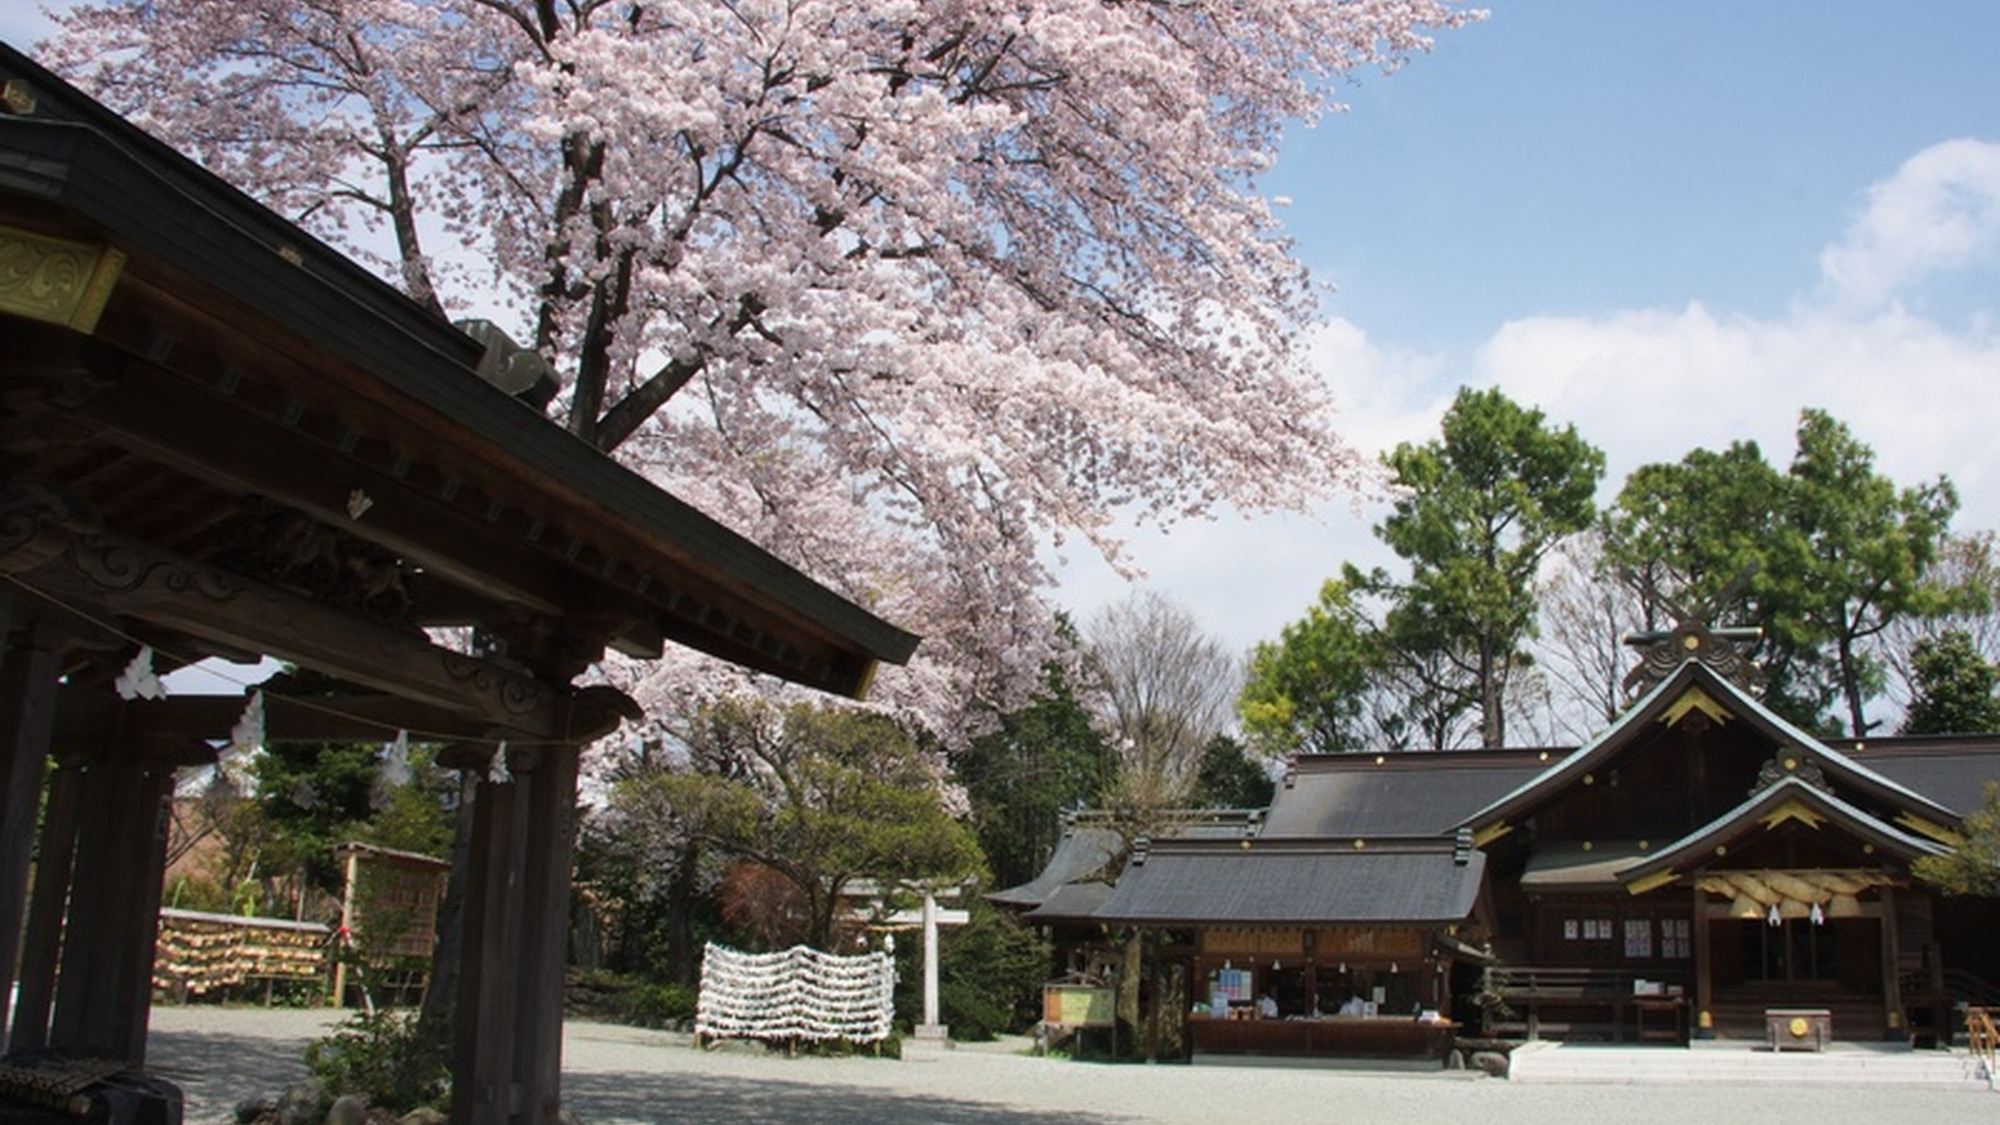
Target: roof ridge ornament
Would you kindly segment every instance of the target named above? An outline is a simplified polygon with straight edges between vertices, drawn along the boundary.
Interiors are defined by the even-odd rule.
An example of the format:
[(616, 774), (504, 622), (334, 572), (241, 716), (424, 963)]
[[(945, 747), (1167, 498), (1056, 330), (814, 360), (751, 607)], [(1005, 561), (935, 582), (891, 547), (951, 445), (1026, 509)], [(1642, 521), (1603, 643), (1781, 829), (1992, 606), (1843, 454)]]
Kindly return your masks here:
[(1763, 637), (1760, 626), (1716, 626), (1711, 623), (1723, 606), (1735, 600), (1747, 587), (1757, 567), (1748, 563), (1729, 583), (1703, 600), (1684, 606), (1628, 571), (1621, 571), (1621, 577), (1671, 614), (1676, 623), (1671, 629), (1627, 634), (1622, 641), (1640, 653), (1640, 660), (1625, 677), (1622, 685), (1633, 699), (1644, 694), (1672, 675), (1684, 663), (1693, 659), (1705, 665), (1726, 680), (1752, 693), (1760, 691), (1763, 672), (1746, 655), (1747, 650)]
[(1757, 778), (1748, 791), (1753, 796), (1788, 778), (1794, 778), (1811, 787), (1830, 794), (1834, 792), (1820, 765), (1800, 750), (1790, 747), (1781, 747), (1761, 767)]

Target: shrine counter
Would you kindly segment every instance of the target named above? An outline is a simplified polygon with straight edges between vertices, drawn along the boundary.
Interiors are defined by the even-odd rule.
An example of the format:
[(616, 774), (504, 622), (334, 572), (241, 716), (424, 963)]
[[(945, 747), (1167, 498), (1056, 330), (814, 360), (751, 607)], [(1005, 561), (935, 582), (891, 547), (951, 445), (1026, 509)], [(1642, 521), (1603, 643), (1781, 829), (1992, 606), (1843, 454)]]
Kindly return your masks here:
[(1195, 1055), (1385, 1058), (1441, 1058), (1454, 1043), (1457, 1024), (1448, 1020), (1421, 1021), (1407, 1017), (1332, 1016), (1316, 1018), (1217, 1019), (1194, 1016), (1187, 1022)]

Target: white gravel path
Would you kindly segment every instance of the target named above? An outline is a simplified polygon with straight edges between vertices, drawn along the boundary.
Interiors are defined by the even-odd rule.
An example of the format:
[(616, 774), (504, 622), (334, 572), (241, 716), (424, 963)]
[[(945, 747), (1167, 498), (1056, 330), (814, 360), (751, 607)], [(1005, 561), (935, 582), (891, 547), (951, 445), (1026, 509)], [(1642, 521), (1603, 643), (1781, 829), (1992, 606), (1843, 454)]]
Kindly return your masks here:
[[(1658, 1086), (1523, 1085), (1456, 1072), (1413, 1074), (1311, 1068), (1094, 1064), (1028, 1057), (1017, 1043), (912, 1050), (905, 1060), (788, 1058), (732, 1048), (698, 1051), (683, 1036), (574, 1021), (565, 1029), (565, 1103), (584, 1125), (1229, 1125), (1430, 1121), (1485, 1125), (1750, 1125), (1824, 1125), (1863, 1121), (2000, 1121), (2000, 1093), (1908, 1088), (1686, 1085)], [(237, 1100), (260, 1094), (273, 1095), (304, 1072), (298, 1051), (339, 1017), (340, 1013), (163, 1007), (154, 1010), (150, 1061), (159, 1073), (182, 1084), (188, 1095), (187, 1125), (225, 1125)]]

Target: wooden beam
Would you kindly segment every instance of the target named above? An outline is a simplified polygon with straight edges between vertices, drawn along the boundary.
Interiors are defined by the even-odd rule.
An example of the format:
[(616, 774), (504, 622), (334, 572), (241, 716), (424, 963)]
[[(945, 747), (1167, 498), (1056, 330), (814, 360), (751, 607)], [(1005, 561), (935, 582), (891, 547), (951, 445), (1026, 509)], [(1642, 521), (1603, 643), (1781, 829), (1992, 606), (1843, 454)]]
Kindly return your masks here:
[[(101, 744), (114, 726), (114, 704), (124, 703), (138, 752), (173, 758), (180, 765), (204, 765), (215, 761), (215, 749), (207, 743), (226, 739), (246, 707), (246, 695), (175, 695), (159, 700), (120, 701), (107, 689), (72, 684), (63, 687), (58, 710), (57, 741), (70, 746), (81, 740)], [(265, 742), (389, 741), (400, 730), (428, 740), (485, 738), (496, 728), (489, 722), (385, 693), (354, 693), (293, 698), (278, 689), (264, 691)], [(552, 731), (516, 731), (524, 736), (549, 737)]]
[(493, 663), (440, 648), (419, 632), (396, 630), (214, 566), (190, 560), (118, 535), (71, 535), (61, 556), (15, 581), (64, 605), (78, 598), (109, 613), (172, 629), (212, 642), (246, 648), (354, 683), (494, 726), (543, 736), (558, 729), (557, 691), (545, 684)]

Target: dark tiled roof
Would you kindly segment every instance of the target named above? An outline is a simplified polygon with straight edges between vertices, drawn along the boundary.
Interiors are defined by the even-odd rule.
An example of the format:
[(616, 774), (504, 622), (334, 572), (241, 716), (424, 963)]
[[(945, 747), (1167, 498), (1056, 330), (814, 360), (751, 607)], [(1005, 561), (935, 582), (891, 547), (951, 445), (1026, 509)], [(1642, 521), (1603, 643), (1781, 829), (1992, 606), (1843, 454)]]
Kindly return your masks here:
[(1568, 752), (1557, 750), (1482, 750), (1323, 755), (1299, 758), (1275, 798), (1262, 834), (1267, 837), (1352, 839), (1356, 837), (1445, 835), (1474, 812), (1521, 786)]
[(1030, 882), (988, 894), (986, 899), (996, 903), (1019, 906), (1035, 906), (1048, 903), (1056, 892), (1066, 885), (1104, 873), (1106, 867), (1122, 850), (1122, 841), (1117, 831), (1104, 827), (1073, 827), (1066, 833), (1042, 871)]
[(1893, 738), (1829, 742), (1832, 746), (1884, 776), (1921, 793), (1963, 817), (1982, 808), (1986, 785), (2000, 781), (2000, 735)]
[(1039, 907), (1024, 914), (1025, 920), (1037, 924), (1093, 920), (1096, 912), (1112, 893), (1112, 886), (1103, 882), (1080, 882), (1057, 887)]
[[(1054, 894), (1066, 884), (1095, 881), (1106, 886), (1118, 873), (1105, 868), (1122, 855), (1125, 837), (1112, 815), (1101, 810), (1085, 810), (1065, 815), (1064, 836), (1042, 871), (1030, 882), (987, 894), (987, 900), (1004, 905), (1029, 907), (1050, 903)], [(1255, 834), (1265, 812), (1261, 809), (1211, 809), (1207, 810), (1170, 810), (1159, 815), (1170, 827), (1160, 834), (1177, 838), (1206, 838), (1236, 840)]]
[(1281, 924), (1457, 922), (1474, 909), (1484, 868), (1484, 855), (1429, 841), (1372, 841), (1363, 847), (1265, 839), (1247, 847), (1220, 841), (1168, 841), (1152, 846), (1143, 862), (1131, 862), (1095, 918), (1105, 922), (1180, 924)]
[(1520, 882), (1523, 887), (1546, 889), (1597, 889), (1618, 887), (1617, 872), (1647, 857), (1636, 841), (1605, 841), (1588, 844), (1581, 841), (1547, 841), (1537, 843), (1527, 862)]

